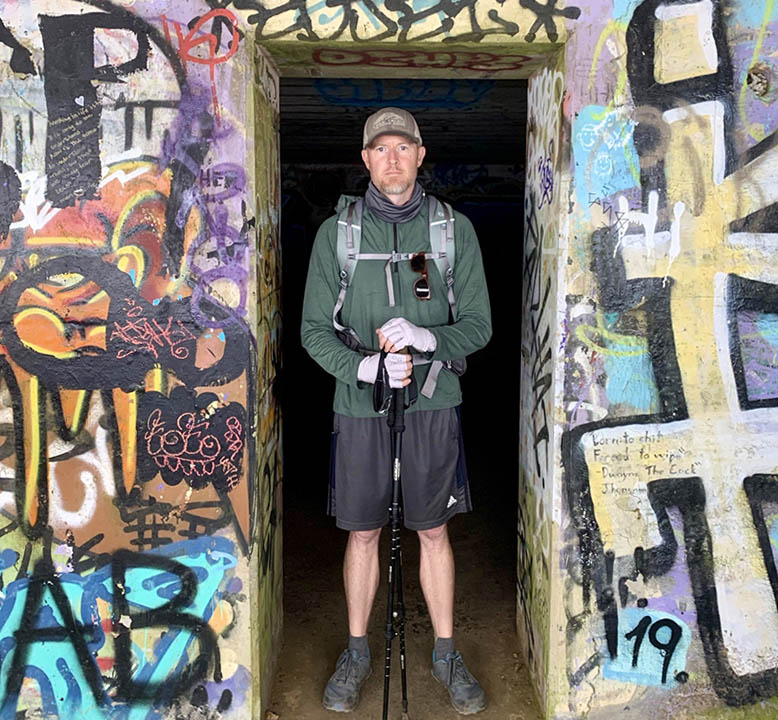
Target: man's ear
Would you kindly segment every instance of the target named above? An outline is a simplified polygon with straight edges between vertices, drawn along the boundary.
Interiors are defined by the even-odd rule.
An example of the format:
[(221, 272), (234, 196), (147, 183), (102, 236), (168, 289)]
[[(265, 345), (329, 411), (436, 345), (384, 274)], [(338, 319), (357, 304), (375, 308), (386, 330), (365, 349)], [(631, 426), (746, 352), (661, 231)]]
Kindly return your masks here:
[(423, 146), (419, 146), (418, 156), (417, 161), (417, 167), (420, 167), (426, 154), (426, 148)]
[(361, 157), (362, 155), (363, 162), (368, 170), (370, 170), (369, 160), (369, 156), (366, 148), (361, 151)]

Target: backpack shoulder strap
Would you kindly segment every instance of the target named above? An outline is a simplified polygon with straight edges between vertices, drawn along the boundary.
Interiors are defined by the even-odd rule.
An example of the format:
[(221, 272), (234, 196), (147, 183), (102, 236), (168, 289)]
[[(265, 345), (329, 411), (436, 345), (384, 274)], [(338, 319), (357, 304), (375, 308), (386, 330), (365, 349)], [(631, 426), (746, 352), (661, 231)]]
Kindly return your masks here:
[(352, 201), (340, 210), (337, 221), (337, 252), (339, 271), (339, 293), (332, 313), (333, 323), (336, 330), (347, 333), (349, 329), (341, 324), (339, 318), (347, 290), (353, 276), (359, 257), (359, 251), (361, 240), (361, 227), (363, 200), (359, 198)]
[(350, 281), (358, 258), (361, 240), (361, 225), (363, 202), (361, 198), (354, 200), (339, 211), (337, 223), (337, 252), (339, 269), (342, 278), (344, 271), (348, 273), (347, 285)]
[(454, 236), (454, 216), (452, 206), (430, 195), (429, 210), (429, 225), (430, 243), (434, 261), (447, 288), (448, 300), (453, 320), (456, 320), (456, 302), (453, 290), (456, 255)]
[[(430, 196), (429, 201), (429, 231), (431, 251), (431, 255), (446, 286), (452, 321), (456, 321), (457, 316), (455, 295), (453, 290), (454, 280), (454, 272), (456, 257), (453, 225), (455, 220), (453, 210), (449, 204)], [(443, 367), (443, 363), (437, 360), (432, 362), (431, 367), (420, 393), (426, 397), (431, 398), (436, 388), (439, 374)]]

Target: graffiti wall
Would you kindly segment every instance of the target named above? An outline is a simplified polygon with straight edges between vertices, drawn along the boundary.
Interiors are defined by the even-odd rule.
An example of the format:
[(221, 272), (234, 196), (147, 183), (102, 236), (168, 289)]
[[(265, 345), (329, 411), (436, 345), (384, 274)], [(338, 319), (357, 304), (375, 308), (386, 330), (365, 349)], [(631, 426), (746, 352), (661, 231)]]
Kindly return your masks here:
[[(273, 134), (254, 139), (254, 45), (246, 42), (246, 23), (232, 9), (191, 2), (6, 2), (0, 10), (0, 525), (0, 717), (184, 717), (257, 716), (259, 669), (267, 662), (270, 645), (250, 642), (271, 626), (270, 607), (280, 588), (278, 417), (272, 388), (278, 357), (278, 283), (276, 243), (277, 161)], [(258, 73), (256, 106), (270, 113), (272, 76)], [(266, 598), (263, 618), (257, 626), (258, 596)]]
[[(281, 495), (280, 418), (275, 389), (280, 360), (278, 71), (329, 76), (530, 76), (522, 284), (520, 484), (517, 627), (548, 718), (639, 716), (756, 717), (778, 709), (778, 456), (773, 448), (778, 437), (778, 185), (775, 181), (778, 117), (778, 8), (772, 0), (598, 0), (583, 4), (545, 0), (392, 3), (207, 0), (179, 3), (150, 0), (8, 0), (0, 15), (0, 717), (257, 717), (269, 685), (281, 624)], [(473, 166), (479, 183), (493, 174)]]
[(580, 17), (582, 9), (570, 1), (563, 6), (558, 0), (519, 0), (513, 4), (500, 0), (465, 0), (458, 2), (435, 0), (414, 3), (347, 0), (326, 6), (292, 0), (271, 3), (264, 0), (227, 0), (225, 4), (243, 9), (260, 42), (272, 51), (274, 58), (285, 74), (309, 76), (374, 77), (494, 77), (498, 74), (525, 77), (545, 63), (543, 56), (556, 50), (567, 37), (568, 25)]
[(564, 94), (564, 74), (553, 68), (545, 68), (530, 78), (528, 90), (527, 146), (523, 249), (520, 408), (517, 599), (517, 628), (542, 705), (546, 703), (546, 680), (549, 664), (549, 623), (550, 619), (552, 514), (555, 454), (554, 433), (554, 366), (558, 342), (555, 337), (557, 307), (558, 243), (561, 198), (564, 192), (561, 187), (562, 105)]
[(617, 0), (588, 3), (566, 47), (566, 116), (571, 126), (570, 194), (562, 215), (569, 222), (560, 274), (567, 311), (552, 335), (561, 351), (555, 368), (562, 391), (555, 416), (561, 430), (561, 489), (564, 494), (558, 518), (560, 552), (554, 556), (553, 583), (564, 589), (564, 608), (557, 614), (560, 669), (555, 675), (549, 714), (558, 717), (620, 718), (627, 707), (635, 716), (718, 717), (767, 717), (774, 714), (778, 697), (778, 578), (778, 459), (773, 438), (778, 430), (776, 357), (777, 237), (775, 57), (778, 53), (778, 7), (769, 0), (755, 2)]

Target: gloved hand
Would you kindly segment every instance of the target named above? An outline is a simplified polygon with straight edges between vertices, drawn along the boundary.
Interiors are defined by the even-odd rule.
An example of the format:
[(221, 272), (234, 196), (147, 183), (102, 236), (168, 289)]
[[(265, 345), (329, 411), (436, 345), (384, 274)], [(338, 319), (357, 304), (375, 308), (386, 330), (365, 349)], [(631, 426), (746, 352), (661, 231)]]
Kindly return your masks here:
[(417, 326), (400, 317), (389, 320), (377, 331), (381, 348), (391, 352), (396, 352), (411, 346), (420, 352), (433, 352), (436, 347), (436, 339), (432, 332), (425, 328)]
[[(409, 355), (402, 353), (387, 353), (385, 360), (385, 366), (389, 379), (390, 388), (400, 388), (409, 384), (412, 371), (412, 363)], [(380, 358), (380, 353), (365, 357), (360, 363), (357, 374), (358, 380), (365, 383), (374, 384), (376, 380)]]

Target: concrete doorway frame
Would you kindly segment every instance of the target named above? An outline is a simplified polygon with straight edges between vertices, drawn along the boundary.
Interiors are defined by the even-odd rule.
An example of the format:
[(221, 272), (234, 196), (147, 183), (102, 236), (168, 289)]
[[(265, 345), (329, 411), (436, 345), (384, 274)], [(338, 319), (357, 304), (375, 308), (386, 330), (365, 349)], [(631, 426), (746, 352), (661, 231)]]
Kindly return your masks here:
[[(284, 41), (261, 40), (256, 43), (255, 80), (260, 89), (255, 95), (255, 137), (271, 136), (265, 147), (275, 146), (275, 159), (262, 153), (263, 142), (256, 142), (257, 208), (265, 206), (280, 217), (280, 196), (273, 208), (272, 199), (262, 197), (273, 185), (262, 180), (264, 167), (280, 168), (280, 149), (278, 144), (280, 77), (353, 78), (386, 78), (395, 73), (406, 78), (438, 78), (541, 79), (542, 74), (557, 78), (565, 53), (565, 42), (540, 46), (519, 42), (488, 46), (488, 53), (477, 46), (428, 41), (422, 44), (356, 43), (304, 43)], [(520, 459), (519, 471), (517, 595), (516, 626), (521, 646), (530, 670), (537, 699), (544, 715), (548, 716), (547, 673), (549, 658), (549, 622), (554, 613), (549, 607), (550, 587), (538, 584), (538, 568), (543, 568), (547, 579), (552, 546), (543, 547), (543, 557), (533, 557), (538, 546), (529, 535), (538, 530), (534, 525), (535, 508), (522, 508), (523, 501), (534, 503), (538, 501), (528, 484), (533, 482), (523, 470)], [(525, 229), (523, 272), (529, 283), (530, 296), (522, 300), (535, 308), (556, 296), (556, 237), (548, 241), (536, 237), (528, 255), (526, 240), (530, 230)], [(260, 669), (260, 717), (264, 716), (276, 668), (283, 620), (282, 600), (277, 598), (277, 606), (261, 608), (261, 597), (256, 611), (276, 620), (265, 627), (273, 627), (272, 639), (266, 652), (256, 651), (255, 666)], [(543, 440), (543, 430), (536, 427), (534, 416), (537, 405), (554, 397), (552, 370), (552, 353), (549, 348), (549, 362), (541, 362), (540, 375), (528, 367), (533, 385), (542, 386), (542, 393), (534, 393), (535, 407), (528, 414), (522, 394), (519, 425), (531, 426), (532, 448), (539, 469), (538, 446)], [(555, 112), (557, 124), (548, 161), (558, 170), (565, 152), (560, 141), (562, 102), (561, 92)], [(525, 184), (529, 189), (543, 171), (526, 162)], [(519, 452), (526, 454), (530, 449), (526, 438), (519, 438)], [(531, 119), (528, 123), (527, 158), (532, 152), (529, 136), (534, 131)], [(554, 438), (545, 435), (546, 455), (550, 454)], [(539, 606), (543, 610), (540, 626), (533, 620)], [(548, 209), (558, 216), (557, 208), (549, 200)], [(535, 348), (538, 358), (546, 350), (545, 346)], [(530, 317), (532, 335), (539, 330)], [(535, 208), (535, 196), (524, 202)], [(276, 519), (280, 545), (280, 513)], [(553, 458), (547, 458), (547, 467), (552, 467)], [(522, 381), (526, 378), (522, 359)], [(541, 275), (545, 289), (541, 294)]]

